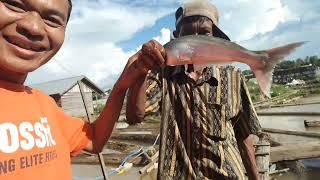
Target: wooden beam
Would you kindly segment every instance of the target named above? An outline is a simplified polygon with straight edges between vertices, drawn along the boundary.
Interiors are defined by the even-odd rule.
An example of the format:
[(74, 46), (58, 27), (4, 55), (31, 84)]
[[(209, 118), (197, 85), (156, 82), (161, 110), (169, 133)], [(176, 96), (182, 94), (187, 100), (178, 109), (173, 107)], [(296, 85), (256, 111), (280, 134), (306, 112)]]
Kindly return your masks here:
[(112, 140), (124, 140), (137, 141), (141, 141), (147, 143), (152, 143), (156, 140), (157, 136), (156, 134), (152, 134), (148, 133), (144, 134), (138, 134), (122, 133), (112, 133), (111, 137), (109, 138)]
[(271, 108), (281, 107), (296, 106), (307, 105), (320, 104), (320, 102), (309, 102), (307, 103), (292, 103), (288, 104), (290, 103), (286, 104), (280, 104), (270, 105)]
[(287, 168), (280, 170), (276, 170), (269, 173), (269, 175), (280, 174), (281, 173), (285, 173), (289, 171), (291, 169), (288, 168)]
[[(102, 158), (104, 159), (104, 163), (108, 165), (120, 165), (125, 158), (126, 158), (128, 154), (120, 153), (109, 153), (107, 154), (101, 154)], [(96, 165), (100, 164), (99, 159), (97, 155), (93, 156), (90, 156), (82, 154), (80, 155), (72, 158), (71, 161), (74, 164), (85, 164)], [(133, 160), (129, 161), (135, 165), (142, 165), (144, 162), (145, 161), (143, 157), (139, 156), (131, 159)]]
[[(304, 159), (315, 158), (320, 157), (320, 142), (307, 142), (309, 143), (292, 144), (288, 145), (284, 145), (276, 147), (271, 147), (270, 160), (271, 163), (282, 161), (290, 161)], [(103, 158), (106, 164), (111, 165), (119, 165), (127, 155), (128, 154), (120, 153), (111, 153), (109, 154), (103, 154)], [(72, 163), (75, 164), (90, 164), (95, 165), (99, 164), (99, 161), (97, 156), (90, 156), (82, 154), (78, 156), (73, 158), (72, 159)], [(145, 159), (140, 156), (135, 158), (131, 161), (134, 165), (139, 166), (145, 164)]]
[(320, 133), (314, 132), (298, 131), (282, 130), (280, 129), (266, 128), (261, 129), (265, 132), (272, 133), (285, 134), (292, 135), (303, 136), (307, 137), (320, 138)]
[(289, 161), (305, 159), (316, 158), (320, 157), (320, 142), (306, 142), (308, 143), (303, 143), (286, 145), (275, 147), (271, 147), (271, 151), (270, 162)]
[(256, 113), (260, 116), (320, 116), (320, 112), (258, 112)]

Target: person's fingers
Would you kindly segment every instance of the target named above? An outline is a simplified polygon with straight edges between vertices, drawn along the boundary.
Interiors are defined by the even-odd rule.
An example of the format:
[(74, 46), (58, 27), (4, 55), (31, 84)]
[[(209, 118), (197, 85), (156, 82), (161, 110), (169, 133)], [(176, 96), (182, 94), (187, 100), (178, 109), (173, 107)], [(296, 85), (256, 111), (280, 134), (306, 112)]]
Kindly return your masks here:
[(164, 60), (165, 55), (165, 51), (162, 45), (157, 42), (158, 41), (152, 40), (147, 43), (146, 43), (142, 46), (142, 50), (140, 50), (144, 53), (142, 54), (146, 54), (152, 57), (153, 58), (149, 60), (155, 61), (158, 65), (163, 65), (165, 62), (165, 58)]
[(157, 50), (155, 50), (153, 56), (154, 54), (155, 58), (159, 61), (155, 61), (161, 66), (164, 66), (165, 64), (165, 60), (161, 52)]
[(140, 53), (139, 54), (139, 58), (134, 62), (134, 66), (136, 70), (142, 72), (144, 74), (145, 74), (149, 71), (150, 67), (151, 66), (153, 65), (147, 62), (149, 61), (145, 58), (147, 58), (142, 52)]
[(159, 64), (162, 65), (165, 63), (165, 50), (163, 46), (161, 44), (154, 40), (152, 40), (151, 43), (153, 47), (153, 51), (152, 55), (157, 59)]
[(147, 67), (145, 68), (152, 69), (155, 67), (156, 67), (156, 63), (153, 59), (152, 61), (153, 57), (147, 54), (142, 54), (140, 57), (140, 61), (143, 61), (143, 64)]
[(128, 65), (130, 65), (136, 61), (137, 61), (137, 60), (142, 53), (140, 49), (138, 52), (131, 56), (128, 60)]
[(165, 48), (158, 42), (156, 41), (154, 41), (155, 45), (155, 49), (158, 49), (163, 58), (167, 57), (166, 56)]

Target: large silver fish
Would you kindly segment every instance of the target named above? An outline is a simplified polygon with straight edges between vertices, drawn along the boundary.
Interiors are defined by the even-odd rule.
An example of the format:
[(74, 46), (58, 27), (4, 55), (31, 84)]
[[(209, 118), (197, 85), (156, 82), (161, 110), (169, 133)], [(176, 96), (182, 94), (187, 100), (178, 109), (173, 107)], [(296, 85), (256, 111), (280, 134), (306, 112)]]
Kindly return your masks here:
[(270, 91), (272, 80), (272, 76), (275, 65), (281, 61), (298, 47), (299, 47), (306, 42), (300, 42), (288, 44), (287, 45), (262, 51), (250, 51), (235, 43), (219, 38), (200, 35), (191, 35), (189, 36), (184, 36), (173, 40), (164, 45), (167, 55), (166, 64), (170, 66), (190, 64), (202, 65), (211, 64), (222, 64), (234, 62), (239, 62), (247, 64), (251, 69), (255, 75), (262, 93), (268, 97), (270, 97)]

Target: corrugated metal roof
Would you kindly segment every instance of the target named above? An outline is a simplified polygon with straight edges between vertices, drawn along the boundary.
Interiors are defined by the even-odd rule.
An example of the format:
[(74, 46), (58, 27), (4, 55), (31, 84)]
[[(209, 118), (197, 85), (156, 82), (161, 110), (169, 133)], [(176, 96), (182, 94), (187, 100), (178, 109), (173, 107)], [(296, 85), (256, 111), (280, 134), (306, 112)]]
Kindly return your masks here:
[(87, 78), (84, 76), (75, 76), (77, 77), (72, 77), (63, 79), (55, 80), (47, 82), (36, 84), (34, 84), (30, 85), (30, 87), (41, 90), (42, 91), (49, 95), (58, 94), (62, 95), (72, 88), (78, 81), (82, 81), (95, 91), (101, 94), (103, 93), (103, 90), (101, 89)]

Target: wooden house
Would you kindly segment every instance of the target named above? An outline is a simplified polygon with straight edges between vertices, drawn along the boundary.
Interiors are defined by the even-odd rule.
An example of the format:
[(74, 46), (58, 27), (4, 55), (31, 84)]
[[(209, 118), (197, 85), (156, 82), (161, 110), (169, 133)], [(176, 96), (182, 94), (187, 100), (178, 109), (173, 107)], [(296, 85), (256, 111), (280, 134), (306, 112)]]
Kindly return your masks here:
[(38, 89), (52, 97), (56, 102), (58, 106), (63, 108), (66, 114), (77, 117), (86, 117), (86, 113), (80, 91), (80, 86), (81, 86), (87, 106), (88, 111), (91, 116), (94, 112), (93, 97), (97, 95), (104, 96), (103, 90), (101, 89), (86, 77), (84, 76), (78, 76), (69, 78), (56, 80), (42, 83), (30, 85), (30, 87)]

